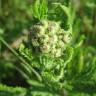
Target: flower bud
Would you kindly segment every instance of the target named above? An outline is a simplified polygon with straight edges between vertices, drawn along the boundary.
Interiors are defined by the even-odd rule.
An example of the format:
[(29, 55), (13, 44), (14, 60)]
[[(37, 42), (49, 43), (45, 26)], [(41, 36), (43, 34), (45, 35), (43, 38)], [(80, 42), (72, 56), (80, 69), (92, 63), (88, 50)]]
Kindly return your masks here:
[(42, 54), (42, 53), (45, 54), (47, 53), (48, 54), (53, 57), (58, 57), (62, 56), (63, 51), (66, 49), (66, 44), (67, 46), (69, 42), (70, 44), (71, 37), (70, 33), (66, 32), (65, 31), (65, 30), (61, 28), (59, 23), (57, 22), (45, 20), (41, 21), (36, 25), (33, 26), (31, 33), (31, 39), (32, 37), (31, 41), (34, 48), (35, 50), (36, 48), (36, 52), (38, 52)]
[(70, 43), (70, 42), (72, 38), (71, 34), (65, 34), (64, 38), (63, 39), (65, 43)]

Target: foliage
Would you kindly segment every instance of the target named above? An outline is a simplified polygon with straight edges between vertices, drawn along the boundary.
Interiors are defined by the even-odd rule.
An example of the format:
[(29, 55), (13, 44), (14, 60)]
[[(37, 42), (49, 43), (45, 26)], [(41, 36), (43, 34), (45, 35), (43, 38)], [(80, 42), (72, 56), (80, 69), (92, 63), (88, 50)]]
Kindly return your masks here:
[(27, 91), (23, 88), (18, 87), (12, 88), (14, 87), (8, 87), (5, 85), (0, 84), (0, 96), (18, 96), (16, 95), (21, 96), (25, 96), (26, 92)]
[[(8, 87), (4, 85), (0, 85), (0, 95), (8, 96), (6, 94), (6, 93), (13, 96), (21, 95), (24, 96), (68, 96), (95, 96), (96, 94), (96, 11), (96, 0), (24, 0), (0, 0), (0, 56), (0, 82), (2, 83), (9, 78), (11, 79), (16, 78), (15, 73), (14, 75), (14, 71), (18, 71), (21, 73), (17, 78), (18, 79), (27, 80), (23, 82), (24, 87), (26, 82), (28, 87), (29, 86), (31, 87), (26, 89), (22, 88), (16, 88)], [(58, 52), (57, 48), (58, 42), (62, 41), (61, 39), (57, 40), (59, 41), (53, 45), (50, 43), (47, 44), (43, 41), (48, 41), (49, 36), (50, 37), (49, 33), (53, 33), (51, 32), (55, 31), (56, 39), (60, 36), (56, 34), (59, 32), (55, 30), (58, 29), (62, 34), (61, 30), (67, 34), (70, 34), (67, 36), (71, 37), (71, 41), (66, 47), (61, 53), (60, 51), (60, 55), (56, 57), (55, 56)], [(27, 40), (21, 40), (20, 43), (22, 43), (18, 47), (19, 44), (18, 40), (23, 37), (23, 32), (20, 31), (24, 30), (26, 35), (24, 38)], [(54, 47), (52, 46), (56, 46), (55, 51), (56, 54), (53, 57), (52, 54), (53, 50), (49, 48)], [(53, 26), (53, 31), (48, 27), (51, 27), (52, 22), (56, 23), (58, 26)], [(44, 51), (43, 47), (46, 47), (43, 45), (46, 45), (50, 50)], [(12, 45), (16, 40), (18, 43), (15, 43), (15, 48)], [(62, 48), (61, 45), (63, 45), (63, 43), (59, 46), (59, 50), (63, 49)], [(46, 35), (47, 35), (47, 39), (42, 37)], [(67, 42), (70, 38), (69, 39), (65, 36), (63, 39), (66, 37)], [(18, 54), (18, 49), (15, 49), (19, 47), (19, 53)], [(54, 40), (54, 35), (52, 35), (53, 40), (52, 41)], [(43, 31), (47, 33), (42, 34)], [(40, 48), (43, 49), (41, 53)], [(47, 27), (45, 29), (45, 27), (47, 23)], [(34, 41), (37, 46), (34, 45)], [(21, 85), (19, 86), (22, 86), (22, 82), (21, 80)], [(8, 51), (9, 48), (11, 52)], [(2, 92), (3, 89), (4, 95)], [(35, 41), (39, 41), (36, 43)], [(35, 34), (31, 34), (34, 33), (35, 31)], [(64, 43), (66, 46), (65, 42), (65, 40)], [(44, 24), (41, 23), (43, 22)], [(37, 38), (32, 38), (35, 37)], [(10, 82), (12, 81), (7, 81)]]

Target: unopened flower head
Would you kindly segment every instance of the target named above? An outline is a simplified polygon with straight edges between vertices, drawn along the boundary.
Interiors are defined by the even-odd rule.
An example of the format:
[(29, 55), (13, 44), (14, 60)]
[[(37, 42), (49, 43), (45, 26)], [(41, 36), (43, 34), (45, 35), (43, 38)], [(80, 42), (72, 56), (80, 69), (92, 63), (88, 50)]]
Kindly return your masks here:
[(57, 57), (58, 57), (62, 56), (63, 52), (66, 48), (66, 46), (69, 42), (70, 44), (71, 39), (71, 35), (69, 33), (65, 32), (65, 30), (61, 28), (59, 23), (57, 22), (46, 20), (44, 20), (42, 21), (37, 24), (33, 26), (30, 33), (31, 33), (31, 39), (32, 45), (34, 48), (34, 52), (37, 51), (42, 54), (42, 53), (45, 54), (50, 54), (50, 56)]

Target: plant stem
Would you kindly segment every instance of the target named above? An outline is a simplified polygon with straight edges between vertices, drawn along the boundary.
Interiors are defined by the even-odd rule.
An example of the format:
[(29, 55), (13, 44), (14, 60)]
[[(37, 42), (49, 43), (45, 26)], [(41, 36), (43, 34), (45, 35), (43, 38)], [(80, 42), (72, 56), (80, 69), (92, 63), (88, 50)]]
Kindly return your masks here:
[[(10, 46), (2, 37), (0, 37), (0, 41), (13, 53), (18, 59), (24, 63), (24, 64), (29, 65), (20, 55), (19, 57), (19, 54), (12, 48)], [(34, 70), (36, 69), (31, 68), (32, 72), (36, 75), (38, 80), (41, 81), (42, 81), (42, 79), (39, 73)]]

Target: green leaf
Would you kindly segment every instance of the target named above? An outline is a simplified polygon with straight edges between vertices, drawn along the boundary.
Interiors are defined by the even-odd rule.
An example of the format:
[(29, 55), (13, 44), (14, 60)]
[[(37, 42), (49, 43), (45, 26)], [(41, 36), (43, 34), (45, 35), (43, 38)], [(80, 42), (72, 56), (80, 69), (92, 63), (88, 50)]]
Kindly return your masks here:
[(43, 20), (41, 19), (46, 19), (47, 15), (48, 8), (47, 7), (47, 1), (46, 0), (42, 0), (42, 3), (41, 0), (36, 0), (33, 6), (33, 15), (36, 19)]

